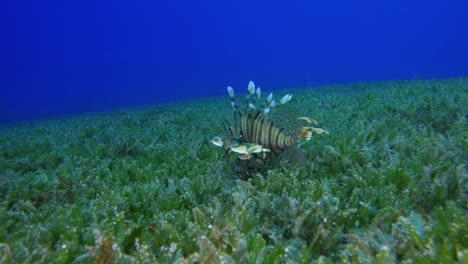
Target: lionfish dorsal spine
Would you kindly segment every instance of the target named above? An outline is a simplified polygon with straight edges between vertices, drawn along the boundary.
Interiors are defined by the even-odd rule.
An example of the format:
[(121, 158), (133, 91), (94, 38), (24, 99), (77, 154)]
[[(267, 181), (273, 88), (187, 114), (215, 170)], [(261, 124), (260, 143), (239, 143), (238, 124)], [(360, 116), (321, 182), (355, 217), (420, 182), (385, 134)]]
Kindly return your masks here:
[(240, 110), (238, 106), (237, 105), (235, 98), (234, 89), (230, 86), (227, 87), (227, 88), (231, 101), (231, 105), (235, 112), (239, 112), (240, 114)]

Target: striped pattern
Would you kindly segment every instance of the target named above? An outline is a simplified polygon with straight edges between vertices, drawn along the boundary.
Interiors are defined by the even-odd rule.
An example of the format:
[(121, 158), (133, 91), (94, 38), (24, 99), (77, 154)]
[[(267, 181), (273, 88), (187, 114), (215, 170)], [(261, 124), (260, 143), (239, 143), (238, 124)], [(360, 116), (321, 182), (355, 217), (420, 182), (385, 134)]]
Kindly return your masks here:
[(239, 112), (236, 112), (239, 114), (238, 123), (239, 121), (238, 128), (240, 128), (240, 133), (246, 142), (258, 144), (273, 151), (276, 154), (278, 154), (289, 147), (296, 147), (296, 142), (294, 138), (285, 134), (279, 129), (273, 126), (272, 122), (268, 121), (266, 117), (259, 112), (254, 115), (251, 114), (243, 115)]

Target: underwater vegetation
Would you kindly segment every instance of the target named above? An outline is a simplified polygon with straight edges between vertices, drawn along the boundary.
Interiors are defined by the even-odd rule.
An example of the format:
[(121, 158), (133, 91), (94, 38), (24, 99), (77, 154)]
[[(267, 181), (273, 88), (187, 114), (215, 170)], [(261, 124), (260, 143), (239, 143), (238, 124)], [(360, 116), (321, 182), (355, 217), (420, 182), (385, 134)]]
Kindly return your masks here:
[[(305, 141), (299, 146), (304, 155), (302, 161), (293, 164), (280, 156), (276, 163), (244, 180), (239, 178), (223, 151), (213, 146), (212, 137), (218, 134), (224, 143), (229, 138), (223, 120), (233, 115), (224, 98), (213, 98), (143, 109), (107, 113), (1, 127), (0, 132), (0, 263), (171, 263), (314, 263), (468, 263), (468, 175), (466, 163), (468, 159), (468, 78), (444, 80), (424, 80), (369, 83), (274, 91), (280, 94), (294, 94), (294, 99), (268, 114), (268, 120), (275, 120), (275, 127), (285, 126), (284, 135), (293, 135), (296, 127), (285, 122), (307, 122), (296, 118), (310, 115), (322, 122), (329, 134)], [(270, 145), (248, 139), (244, 143), (256, 144), (268, 149), (273, 159), (276, 155)], [(233, 152), (231, 160), (235, 163), (246, 153)], [(281, 119), (281, 114), (289, 112), (295, 117)], [(233, 133), (233, 139), (239, 140), (240, 133)], [(246, 151), (253, 156), (261, 153)], [(230, 119), (227, 126), (236, 124)]]

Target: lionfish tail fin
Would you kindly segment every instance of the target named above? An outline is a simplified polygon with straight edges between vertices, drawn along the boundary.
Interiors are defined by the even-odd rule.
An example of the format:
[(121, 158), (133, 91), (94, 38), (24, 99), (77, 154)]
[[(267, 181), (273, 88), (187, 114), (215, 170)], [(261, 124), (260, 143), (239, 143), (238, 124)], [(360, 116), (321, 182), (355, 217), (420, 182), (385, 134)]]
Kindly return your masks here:
[(299, 148), (297, 144), (294, 145), (289, 147), (285, 149), (285, 153), (287, 156), (287, 157), (291, 164), (297, 164), (302, 162), (306, 160), (306, 157), (304, 152)]

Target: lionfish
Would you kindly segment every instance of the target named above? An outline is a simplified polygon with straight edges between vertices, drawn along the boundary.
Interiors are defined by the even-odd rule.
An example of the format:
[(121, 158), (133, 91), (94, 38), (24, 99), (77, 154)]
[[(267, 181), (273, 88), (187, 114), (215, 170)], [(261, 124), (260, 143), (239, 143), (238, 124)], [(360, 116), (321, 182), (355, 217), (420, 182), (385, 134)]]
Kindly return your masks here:
[[(227, 88), (231, 101), (231, 105), (234, 111), (234, 116), (233, 123), (229, 125), (228, 135), (224, 138), (218, 137), (214, 137), (211, 142), (216, 146), (224, 148), (228, 157), (233, 154), (237, 157), (236, 162), (236, 170), (239, 176), (246, 179), (261, 170), (266, 169), (267, 161), (269, 157), (274, 156), (278, 157), (284, 154), (288, 154), (294, 162), (295, 161), (304, 159), (304, 155), (298, 144), (304, 141), (309, 141), (312, 137), (313, 133), (320, 134), (329, 134), (325, 129), (314, 127), (319, 123), (315, 120), (307, 117), (298, 117), (297, 120), (303, 123), (294, 133), (288, 134), (282, 129), (276, 127), (269, 117), (271, 110), (278, 106), (271, 92), (262, 102), (260, 87), (255, 87), (254, 81), (250, 81), (248, 85), (245, 106), (241, 109), (237, 104), (233, 89), (230, 85)], [(291, 101), (292, 95), (287, 94), (279, 100), (279, 105), (283, 105)]]

